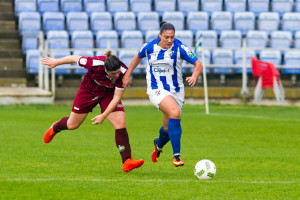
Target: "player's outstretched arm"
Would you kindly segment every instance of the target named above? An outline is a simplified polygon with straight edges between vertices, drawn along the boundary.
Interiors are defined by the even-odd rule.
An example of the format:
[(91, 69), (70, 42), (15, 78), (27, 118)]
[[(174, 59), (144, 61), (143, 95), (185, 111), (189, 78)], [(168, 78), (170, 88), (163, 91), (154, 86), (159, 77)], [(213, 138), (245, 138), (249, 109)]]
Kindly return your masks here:
[(186, 78), (186, 80), (191, 87), (193, 87), (196, 83), (197, 79), (201, 73), (203, 69), (202, 63), (198, 60), (194, 63), (194, 67), (195, 67), (193, 72), (192, 75), (192, 76)]
[(128, 69), (123, 77), (122, 82), (123, 80), (123, 87), (125, 88), (130, 87), (130, 76), (132, 72), (138, 65), (142, 59), (142, 57), (141, 59), (137, 53), (132, 60), (128, 68)]
[(43, 58), (41, 61), (41, 62), (43, 65), (47, 65), (48, 66), (47, 68), (49, 69), (54, 68), (59, 65), (66, 64), (76, 63), (79, 58), (79, 56), (75, 55), (70, 55), (72, 56), (68, 56), (61, 58), (57, 59), (48, 57)]

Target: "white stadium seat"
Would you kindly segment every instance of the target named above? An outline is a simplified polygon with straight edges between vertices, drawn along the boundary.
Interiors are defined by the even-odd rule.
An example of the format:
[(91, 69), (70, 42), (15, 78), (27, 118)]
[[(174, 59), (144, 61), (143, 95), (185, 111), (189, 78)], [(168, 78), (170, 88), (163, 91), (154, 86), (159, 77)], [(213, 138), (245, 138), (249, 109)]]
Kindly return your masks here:
[(179, 11), (180, 12), (164, 12), (163, 17), (162, 16), (163, 21), (165, 21), (170, 23), (174, 25), (176, 31), (179, 30), (183, 30), (184, 28), (184, 17), (183, 13)]
[(151, 6), (152, 1), (150, 0), (129, 0), (131, 11), (136, 13), (141, 12), (149, 12), (153, 9), (151, 9), (152, 5)]
[(279, 65), (281, 65), (281, 54), (279, 50), (273, 50), (265, 49), (267, 50), (262, 50), (260, 53), (260, 60), (266, 62), (270, 62), (274, 64), (276, 68)]
[(264, 31), (265, 31), (269, 34), (274, 31), (278, 30), (279, 28), (279, 23), (280, 21), (279, 14), (275, 12), (261, 12), (258, 19), (258, 29)]
[(144, 33), (149, 30), (155, 30), (159, 29), (159, 16), (157, 12), (140, 12), (138, 15), (137, 22), (138, 20), (138, 29)]
[(178, 10), (184, 13), (185, 17), (188, 13), (188, 12), (197, 11), (199, 10), (199, 0), (178, 0)]
[(218, 35), (221, 31), (226, 30), (231, 30), (232, 28), (232, 16), (231, 12), (214, 12), (212, 13), (211, 22), (211, 26), (213, 30), (217, 31)]
[(295, 34), (296, 31), (300, 31), (300, 13), (296, 12), (286, 12), (288, 13), (284, 13), (282, 19), (282, 30), (289, 31), (293, 33), (291, 34)]
[(234, 26), (236, 30), (240, 30), (243, 36), (246, 35), (249, 30), (254, 30), (255, 28), (255, 16), (253, 12), (236, 12), (234, 15)]
[(136, 17), (134, 13), (132, 12), (116, 12), (114, 18), (114, 22), (115, 28), (118, 32), (120, 35), (123, 31), (128, 30), (136, 30)]
[(96, 37), (96, 47), (99, 48), (109, 49), (114, 48), (119, 48), (119, 46), (118, 35), (116, 31), (112, 30), (110, 31), (98, 31)]
[(224, 0), (224, 6), (226, 11), (235, 12), (242, 12), (246, 10), (246, 0)]
[(277, 12), (281, 15), (283, 15), (283, 13), (288, 12), (292, 12), (293, 8), (293, 2), (294, 4), (293, 0), (272, 0), (271, 3), (271, 8), (272, 12)]
[(228, 48), (240, 48), (242, 45), (242, 36), (240, 31), (236, 30), (232, 30), (230, 31), (222, 31), (220, 35), (220, 39), (221, 47)]
[(268, 12), (269, 10), (269, 6), (270, 0), (248, 0), (248, 7), (249, 11), (254, 12), (257, 17), (261, 12)]
[(208, 30), (209, 26), (209, 17), (207, 12), (189, 12), (187, 18), (187, 29), (193, 31), (194, 35), (198, 30)]
[(112, 30), (112, 17), (110, 12), (93, 12), (91, 15), (90, 19), (91, 29), (93, 31), (94, 35), (96, 35), (98, 31), (111, 30)]
[(217, 47), (217, 43), (218, 39), (216, 31), (212, 30), (207, 30), (209, 31), (198, 31), (196, 34), (195, 42), (196, 40), (196, 43), (198, 39), (201, 34), (203, 38), (202, 45), (204, 47), (214, 48)]
[(124, 31), (121, 36), (121, 47), (124, 48), (135, 48), (140, 49), (144, 42), (143, 40), (143, 36), (141, 32), (142, 31), (135, 30), (137, 31)]
[(223, 0), (201, 0), (201, 5), (202, 11), (208, 12), (209, 14), (210, 16), (212, 12), (221, 11), (222, 11), (222, 6)]
[(115, 12), (127, 12), (129, 10), (128, 5), (128, 0), (107, 0), (107, 11), (112, 12), (110, 13), (115, 14)]
[(247, 36), (246, 34), (247, 47), (256, 48), (265, 48), (267, 45), (268, 37), (266, 32), (264, 31), (253, 30), (251, 31), (252, 30), (248, 31)]
[(73, 31), (78, 30), (88, 30), (89, 28), (88, 20), (88, 16), (86, 12), (69, 12), (67, 15), (67, 29), (71, 35)]
[(179, 30), (175, 32), (175, 37), (180, 40), (183, 44), (190, 48), (193, 47), (193, 35), (192, 31), (188, 30)]
[(292, 36), (291, 32), (287, 31), (275, 31), (271, 33), (270, 47), (273, 48), (290, 48), (292, 45)]

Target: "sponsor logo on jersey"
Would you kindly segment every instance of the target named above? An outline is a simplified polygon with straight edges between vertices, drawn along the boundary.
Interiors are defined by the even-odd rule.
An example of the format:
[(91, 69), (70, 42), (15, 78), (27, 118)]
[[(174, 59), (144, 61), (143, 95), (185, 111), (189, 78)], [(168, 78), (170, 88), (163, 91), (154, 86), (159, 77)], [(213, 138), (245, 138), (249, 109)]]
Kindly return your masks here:
[(100, 60), (93, 60), (93, 64), (91, 65), (95, 66), (104, 65), (104, 62)]
[(93, 98), (92, 101), (96, 100), (100, 97), (97, 96)]
[(125, 146), (118, 145), (120, 146), (118, 146), (119, 152), (123, 152), (125, 150)]
[(81, 58), (80, 61), (81, 66), (82, 65), (86, 65), (87, 61), (87, 59), (85, 58)]
[(158, 68), (154, 68), (154, 72), (159, 73), (165, 73), (169, 72), (169, 69)]
[(122, 108), (124, 106), (122, 104), (118, 104), (117, 106), (118, 108)]

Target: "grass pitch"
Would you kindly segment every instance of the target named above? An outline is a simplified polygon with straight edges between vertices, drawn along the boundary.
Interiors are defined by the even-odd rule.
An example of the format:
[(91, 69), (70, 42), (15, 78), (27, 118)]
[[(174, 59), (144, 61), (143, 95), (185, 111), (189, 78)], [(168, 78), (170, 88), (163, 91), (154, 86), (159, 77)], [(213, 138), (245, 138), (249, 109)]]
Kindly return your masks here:
[[(86, 120), (79, 129), (72, 131), (64, 131), (58, 134), (50, 144), (43, 144), (43, 134), (53, 122), (70, 114), (71, 105), (5, 106), (0, 107), (0, 199), (131, 199), (261, 199), (300, 199), (300, 107), (236, 106), (228, 106), (213, 104), (210, 108), (211, 115), (205, 115), (203, 105), (185, 105), (182, 115), (182, 157), (185, 163), (184, 167), (174, 168), (172, 161), (172, 151), (170, 143), (165, 146), (164, 151), (157, 163), (151, 163), (151, 153), (153, 149), (153, 138), (158, 136), (158, 131), (161, 126), (162, 114), (153, 106), (126, 106), (126, 121), (132, 149), (136, 159), (145, 159), (145, 164), (140, 168), (128, 173), (122, 171), (121, 159), (114, 141), (114, 130), (107, 120), (101, 125), (92, 125), (90, 119), (99, 113), (99, 108), (95, 108), (93, 113), (89, 114)], [(210, 159), (216, 164), (217, 172), (213, 180), (201, 181), (196, 178), (193, 173), (196, 162), (202, 159)]]

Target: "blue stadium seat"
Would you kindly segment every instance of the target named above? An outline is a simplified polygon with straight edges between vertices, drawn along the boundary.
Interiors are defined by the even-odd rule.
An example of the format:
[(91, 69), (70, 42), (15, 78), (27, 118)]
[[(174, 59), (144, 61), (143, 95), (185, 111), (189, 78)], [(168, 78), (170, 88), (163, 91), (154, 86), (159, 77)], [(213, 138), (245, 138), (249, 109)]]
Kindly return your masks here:
[(242, 35), (245, 36), (249, 30), (254, 30), (255, 28), (255, 16), (253, 12), (236, 12), (234, 15), (234, 25), (235, 29), (241, 31)]
[(27, 51), (26, 58), (26, 70), (28, 74), (38, 74), (39, 72), (39, 65), (40, 61), (39, 54), (39, 50), (35, 49), (31, 49)]
[(295, 12), (300, 12), (300, 0), (295, 0)]
[(164, 12), (162, 18), (162, 20), (172, 24), (174, 25), (176, 31), (179, 30), (184, 30), (184, 16), (182, 12), (178, 11), (173, 11), (175, 12)]
[(291, 48), (292, 44), (292, 36), (291, 32), (287, 31), (275, 31), (271, 33), (270, 46), (272, 48)]
[(113, 31), (98, 31), (96, 37), (96, 47), (99, 48), (108, 49), (119, 48), (119, 46), (118, 35), (116, 31), (112, 30)]
[(232, 28), (232, 16), (231, 12), (227, 12), (227, 11), (225, 12), (214, 12), (212, 13), (211, 22), (211, 26), (213, 30), (217, 31), (218, 35), (221, 31), (226, 30), (231, 30)]
[(67, 29), (71, 35), (73, 31), (78, 30), (88, 30), (89, 27), (88, 22), (88, 16), (86, 12), (69, 12), (67, 15)]
[(294, 44), (294, 48), (298, 48), (299, 50), (300, 46), (300, 31), (297, 31), (295, 34)]
[[(78, 51), (80, 50), (72, 52), (73, 56), (74, 55), (89, 57), (94, 57), (94, 52), (92, 51)], [(73, 73), (76, 74), (85, 74), (87, 71), (87, 69), (78, 66), (78, 68), (73, 69)], [(76, 65), (78, 64), (73, 64)]]
[(84, 10), (85, 11), (87, 12), (90, 17), (93, 12), (104, 12), (106, 10), (105, 7), (105, 0), (83, 0)]
[(186, 17), (189, 12), (193, 12), (193, 11), (195, 12), (199, 10), (199, 0), (178, 0), (178, 10), (184, 13), (184, 14)]
[(152, 8), (152, 1), (150, 0), (129, 0), (130, 4), (131, 11), (136, 13), (137, 14), (139, 12), (148, 12), (152, 11), (151, 6)]
[(293, 2), (294, 4), (293, 0), (272, 0), (271, 3), (271, 8), (272, 12), (278, 12), (282, 17), (283, 13), (288, 12), (292, 12), (293, 8)]
[[(132, 58), (136, 55), (138, 51), (136, 50), (122, 50), (120, 51), (119, 52), (119, 59), (128, 67), (131, 62)], [(142, 69), (138, 67), (133, 70), (132, 73), (133, 74), (140, 74), (142, 73)]]
[(19, 16), (19, 31), (21, 35), (24, 32), (39, 32), (41, 29), (41, 18), (39, 13), (37, 12), (21, 12)]
[(242, 36), (240, 31), (236, 30), (232, 30), (230, 31), (222, 31), (220, 35), (220, 41), (221, 47), (228, 48), (240, 48), (242, 45)]
[(159, 28), (159, 16), (157, 12), (140, 12), (139, 14), (138, 12), (138, 16), (137, 20), (138, 24), (138, 29), (144, 34), (146, 31), (151, 30), (158, 30)]
[[(215, 65), (213, 69), (212, 70), (213, 73), (220, 74), (229, 74), (233, 73), (233, 67), (229, 67), (233, 65), (233, 54), (232, 50), (218, 49), (217, 49), (213, 51), (212, 58), (212, 63)], [(222, 66), (227, 66), (225, 67), (220, 67)]]
[(35, 12), (37, 10), (36, 5), (36, 0), (15, 0), (15, 12), (16, 16), (20, 16), (18, 15), (22, 12)]
[(90, 48), (94, 48), (94, 44), (93, 35), (91, 31), (87, 30), (83, 31), (74, 31), (71, 36), (71, 44), (72, 48), (78, 49), (81, 48), (86, 48), (86, 49)]
[(115, 28), (120, 35), (121, 35), (123, 31), (128, 30), (136, 30), (136, 17), (134, 13), (132, 12), (116, 12), (114, 18), (114, 24)]
[(224, 0), (224, 6), (226, 11), (235, 12), (242, 12), (246, 10), (246, 0)]
[(127, 12), (129, 10), (128, 7), (128, 0), (107, 0), (107, 10), (113, 14), (114, 16), (115, 12)]
[(209, 17), (207, 12), (189, 12), (187, 18), (187, 29), (193, 31), (193, 32), (195, 35), (198, 30), (206, 31), (204, 30), (208, 30), (209, 26)]
[(207, 30), (209, 31), (198, 31), (196, 34), (196, 43), (201, 33), (203, 38), (202, 45), (204, 47), (214, 48), (217, 47), (217, 43), (218, 39), (216, 31), (212, 30)]
[[(55, 73), (58, 74), (72, 74), (72, 69), (68, 68), (62, 68), (67, 66), (70, 64), (62, 64), (64, 65), (57, 66), (55, 69)], [(67, 51), (57, 51), (53, 52), (53, 57), (57, 59), (60, 58), (71, 55), (71, 53)]]
[[(97, 50), (95, 54), (95, 56), (105, 56), (105, 52), (108, 50)], [(118, 56), (118, 52), (114, 50), (111, 50), (113, 55), (114, 55)]]
[(65, 28), (65, 17), (63, 13), (61, 12), (45, 12), (43, 16), (43, 29), (46, 36), (48, 32), (48, 31), (53, 30), (64, 30)]
[(155, 39), (158, 38), (159, 32), (161, 31), (157, 30), (150, 30), (146, 32), (145, 35), (145, 42), (150, 42)]
[(23, 54), (26, 54), (29, 49), (38, 49), (38, 40), (39, 32), (31, 31), (27, 31), (29, 32), (23, 32), (22, 35), (22, 46)]
[(269, 10), (269, 6), (270, 0), (248, 0), (248, 10), (255, 13), (256, 17), (262, 12), (268, 12)]
[(83, 8), (82, 4), (82, 0), (60, 0), (61, 11), (62, 11), (66, 16), (68, 12), (80, 12), (84, 9), (81, 8)]
[(176, 0), (154, 0), (154, 10), (159, 13), (160, 16), (162, 16), (164, 12), (169, 11), (175, 11), (176, 7)]
[[(209, 50), (205, 50), (204, 53), (204, 62), (205, 66), (207, 66), (211, 64), (211, 54)], [(203, 65), (202, 57), (202, 53), (203, 52), (200, 51), (196, 52), (196, 55)], [(206, 73), (210, 73), (210, 68), (208, 67), (206, 67), (206, 71), (207, 69)]]
[[(234, 54), (234, 61), (236, 65), (243, 65), (243, 51), (241, 50), (236, 50)], [(251, 50), (247, 50), (246, 53), (246, 64), (247, 66), (251, 66), (251, 57), (256, 57), (255, 51)], [(235, 72), (238, 73), (242, 73), (242, 67), (237, 67), (236, 69), (235, 67)], [(252, 73), (251, 67), (247, 67), (247, 73)]]
[(183, 44), (190, 48), (194, 47), (193, 46), (193, 32), (189, 30), (179, 30), (175, 32), (175, 37), (180, 40)]
[(281, 65), (281, 54), (279, 50), (273, 50), (265, 49), (267, 50), (262, 50), (259, 55), (261, 61), (268, 62), (270, 62), (274, 64), (275, 66), (276, 67), (280, 65)]
[[(300, 74), (300, 52), (298, 51), (286, 51), (284, 55), (284, 59), (283, 64), (284, 62), (284, 68), (282, 69), (282, 73), (285, 74)], [(288, 68), (291, 67), (298, 67), (298, 69), (296, 68)]]
[(286, 12), (288, 13), (284, 13), (282, 19), (282, 30), (289, 31), (294, 35), (296, 31), (300, 31), (300, 13), (296, 12)]
[(280, 21), (279, 14), (275, 12), (261, 12), (258, 19), (258, 30), (266, 31), (269, 34), (274, 31), (278, 30), (279, 29), (279, 25)]
[(90, 19), (91, 29), (93, 31), (94, 35), (96, 35), (98, 31), (111, 30), (112, 30), (112, 17), (110, 12), (93, 12), (91, 15)]
[(210, 14), (211, 16), (212, 12), (221, 11), (222, 11), (223, 4), (222, 6), (223, 0), (202, 0), (201, 3), (202, 12), (203, 11), (208, 12), (209, 16)]
[(124, 31), (121, 36), (121, 47), (124, 48), (135, 48), (139, 49), (144, 43), (143, 39), (143, 35), (141, 31), (135, 30), (137, 31)]
[(249, 31), (248, 32), (246, 36), (247, 46), (247, 47), (254, 48), (265, 48), (267, 45), (268, 37), (266, 32), (265, 31), (251, 30)]
[(41, 15), (42, 15), (46, 12), (58, 12), (59, 10), (59, 0), (38, 0), (38, 9)]

